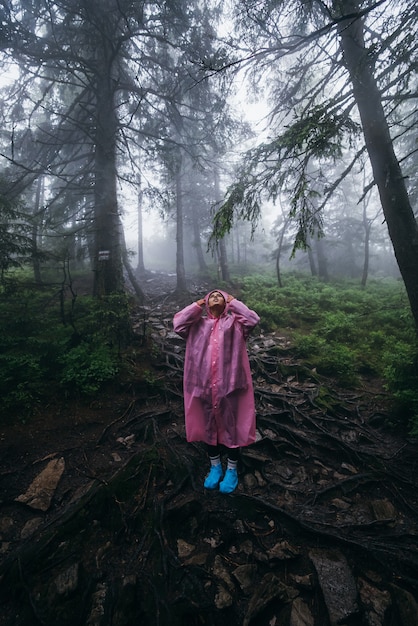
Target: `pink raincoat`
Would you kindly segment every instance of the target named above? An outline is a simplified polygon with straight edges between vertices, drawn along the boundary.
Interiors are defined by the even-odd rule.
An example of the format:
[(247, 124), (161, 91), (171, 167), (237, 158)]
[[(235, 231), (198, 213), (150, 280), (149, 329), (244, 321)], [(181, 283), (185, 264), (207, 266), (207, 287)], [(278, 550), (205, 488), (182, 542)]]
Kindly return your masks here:
[[(195, 302), (189, 305), (175, 315), (173, 321), (174, 331), (187, 340), (183, 381), (186, 434), (187, 441), (202, 441), (210, 445), (221, 444), (229, 448), (247, 446), (255, 441), (255, 406), (251, 374), (246, 344), (246, 340), (251, 330), (259, 321), (259, 316), (236, 298), (227, 304), (218, 319), (209, 312), (208, 299), (213, 290), (205, 296), (207, 316), (202, 316), (202, 307)], [(226, 303), (228, 294), (217, 289), (222, 294)]]

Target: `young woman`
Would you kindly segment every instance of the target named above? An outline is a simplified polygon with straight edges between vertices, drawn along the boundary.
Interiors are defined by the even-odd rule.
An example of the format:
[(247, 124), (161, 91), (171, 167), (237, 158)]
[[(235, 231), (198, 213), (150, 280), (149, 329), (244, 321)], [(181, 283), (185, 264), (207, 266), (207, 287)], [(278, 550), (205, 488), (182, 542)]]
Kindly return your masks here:
[[(201, 441), (206, 444), (211, 466), (204, 483), (205, 489), (215, 489), (218, 485), (221, 493), (232, 493), (238, 485), (237, 462), (240, 447), (249, 445), (255, 441), (255, 407), (252, 380), (246, 344), (246, 338), (259, 321), (259, 316), (242, 302), (222, 290), (213, 290), (202, 299), (187, 306), (175, 315), (173, 321), (174, 331), (187, 340), (183, 381), (186, 435), (187, 441)], [(220, 457), (220, 446), (227, 448), (227, 468), (224, 475)]]

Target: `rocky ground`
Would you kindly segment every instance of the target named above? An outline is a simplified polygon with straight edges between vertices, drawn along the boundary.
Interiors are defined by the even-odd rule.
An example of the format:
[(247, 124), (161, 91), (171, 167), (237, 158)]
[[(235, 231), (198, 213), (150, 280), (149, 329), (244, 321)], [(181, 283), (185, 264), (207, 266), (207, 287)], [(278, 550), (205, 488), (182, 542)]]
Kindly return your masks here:
[[(181, 389), (184, 343), (172, 331), (171, 320), (175, 309), (184, 304), (172, 295), (161, 296), (161, 278), (150, 276), (147, 285), (148, 302), (136, 312), (135, 325), (138, 336), (147, 337), (154, 365), (146, 389), (126, 388), (123, 393), (110, 391), (96, 404), (48, 407), (31, 422), (0, 428), (0, 559), (0, 624), (5, 626), (166, 625), (331, 626), (335, 625), (410, 626), (418, 625), (418, 533), (417, 443), (383, 428), (387, 402), (377, 383), (366, 382), (359, 390), (340, 389), (333, 381), (321, 379), (295, 359), (285, 333), (264, 334), (262, 326), (250, 337), (249, 348), (257, 405), (258, 443), (242, 451), (239, 468), (240, 485), (229, 497), (202, 489), (207, 463), (202, 445), (185, 443)], [(191, 287), (190, 301), (203, 294), (206, 287), (195, 283)]]

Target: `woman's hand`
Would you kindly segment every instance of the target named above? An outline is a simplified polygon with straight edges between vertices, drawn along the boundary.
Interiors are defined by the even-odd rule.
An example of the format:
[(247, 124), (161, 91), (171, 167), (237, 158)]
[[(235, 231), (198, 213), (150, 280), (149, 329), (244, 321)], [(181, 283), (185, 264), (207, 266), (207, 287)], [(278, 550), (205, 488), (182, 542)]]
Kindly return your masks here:
[(199, 299), (197, 302), (198, 305), (202, 307), (205, 303), (205, 299)]
[(230, 303), (234, 298), (235, 300), (234, 296), (233, 296), (229, 294), (228, 293), (227, 299), (227, 303)]

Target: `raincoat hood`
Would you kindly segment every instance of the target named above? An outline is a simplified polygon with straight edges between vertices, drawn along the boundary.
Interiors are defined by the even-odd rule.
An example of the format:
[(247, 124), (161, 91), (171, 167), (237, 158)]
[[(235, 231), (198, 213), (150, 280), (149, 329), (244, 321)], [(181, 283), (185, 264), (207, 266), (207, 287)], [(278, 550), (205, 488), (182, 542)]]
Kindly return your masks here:
[(209, 303), (208, 305), (209, 298), (212, 293), (216, 292), (220, 293), (223, 297), (225, 301), (225, 306), (223, 311), (222, 312), (220, 317), (224, 316), (226, 313), (229, 302), (228, 304), (227, 300), (229, 296), (230, 295), (226, 292), (220, 289), (213, 289), (205, 295), (205, 302), (207, 313), (209, 317), (216, 317), (210, 312), (209, 307)]

